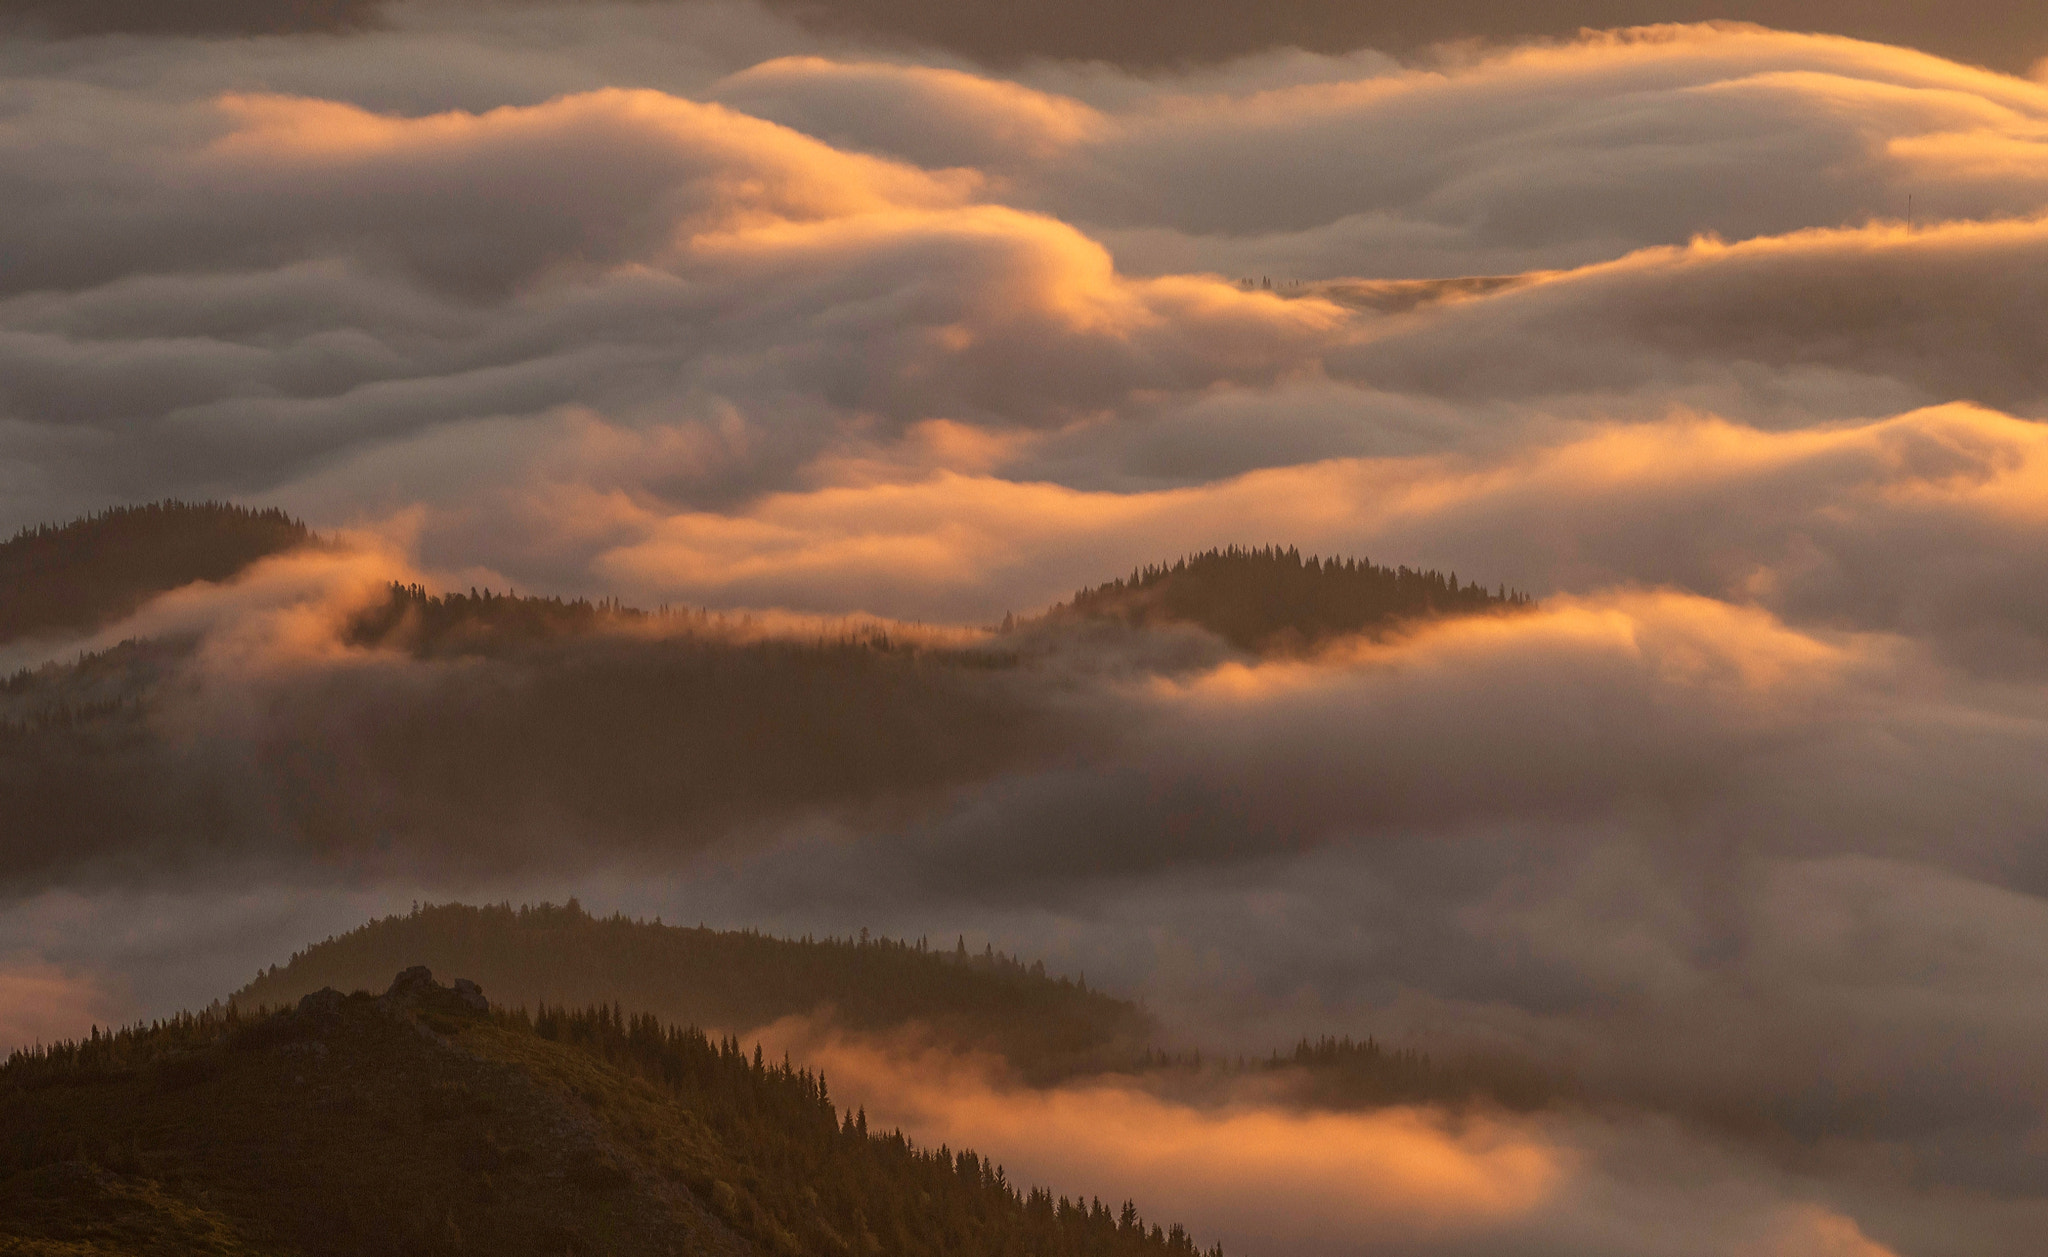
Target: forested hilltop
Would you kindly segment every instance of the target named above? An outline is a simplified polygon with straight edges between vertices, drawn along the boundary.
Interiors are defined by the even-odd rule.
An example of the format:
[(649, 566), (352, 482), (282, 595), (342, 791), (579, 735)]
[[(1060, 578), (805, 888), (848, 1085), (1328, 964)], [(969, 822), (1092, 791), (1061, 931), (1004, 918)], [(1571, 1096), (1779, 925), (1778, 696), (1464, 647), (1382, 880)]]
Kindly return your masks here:
[(63, 525), (45, 525), (24, 529), (0, 545), (0, 642), (31, 636), (87, 631), (130, 615), (152, 596), (197, 581), (225, 581), (255, 561), (312, 541), (307, 526), (276, 509), (253, 509), (219, 502), (189, 503), (172, 500), (137, 506), (113, 508)]
[[(1001, 653), (903, 646), (884, 637), (734, 639), (716, 631), (639, 635), (577, 629), (578, 609), (532, 613), (532, 600), (459, 596), (451, 629), (420, 638), (402, 621), (390, 641), (408, 657), (383, 666), (282, 673), (236, 733), (241, 754), (159, 733), (161, 713), (178, 714), (184, 645), (143, 641), (0, 680), (0, 804), (12, 822), (0, 881), (42, 879), (67, 866), (190, 848), (223, 855), (258, 846), (276, 856), (291, 842), (318, 856), (350, 856), (387, 835), (420, 860), (471, 862), (494, 871), (549, 857), (568, 828), (590, 849), (675, 851), (713, 840), (729, 824), (763, 822), (817, 809), (900, 808), (1092, 736), (1085, 724), (1059, 714)], [(453, 653), (464, 666), (438, 666)]]
[(1125, 1064), (1150, 1043), (1151, 1020), (1133, 1005), (993, 951), (877, 938), (783, 940), (756, 932), (677, 927), (616, 916), (595, 918), (573, 901), (562, 907), (434, 905), (369, 923), (300, 952), (235, 993), (231, 1002), (243, 1009), (284, 1006), (319, 988), (369, 989), (407, 963), (475, 976), (502, 1005), (536, 1008), (545, 1005), (619, 1004), (675, 1022), (742, 1032), (792, 1014), (825, 1015), (847, 1029), (876, 1032), (919, 1023), (951, 1045), (996, 1050), (1030, 1076), (1047, 1077)]
[[(587, 636), (607, 630), (645, 628), (656, 618), (650, 612), (611, 600), (497, 593), (489, 589), (433, 593), (418, 584), (392, 583), (385, 599), (353, 615), (344, 631), (344, 640), (352, 647), (398, 649), (423, 658), (470, 654), (495, 654)], [(688, 617), (679, 627), (713, 629), (718, 624), (709, 616)]]
[[(1303, 556), (1295, 547), (1213, 549), (1081, 590), (1033, 622), (1051, 628), (1107, 619), (1138, 627), (1196, 624), (1246, 650), (1285, 650), (1420, 619), (1511, 611), (1533, 605), (1529, 596), (1501, 585), (1490, 589), (1438, 571), (1384, 566), (1353, 558)], [(257, 560), (316, 540), (305, 525), (276, 509), (167, 501), (111, 509), (65, 524), (30, 527), (0, 545), (0, 642), (31, 634), (87, 630), (134, 612), (148, 597), (198, 581), (225, 581)], [(597, 600), (479, 590), (434, 592), (419, 585), (392, 583), (384, 599), (356, 613), (342, 631), (348, 646), (402, 650), (421, 658), (503, 654), (540, 645), (572, 643), (602, 636), (689, 637), (736, 647), (759, 642), (759, 634), (738, 641), (721, 618), (701, 612), (649, 612), (607, 597)], [(925, 652), (950, 662), (1002, 667), (1017, 661), (1000, 648)], [(903, 647), (880, 632), (834, 642), (882, 651)]]
[(573, 901), (564, 906), (426, 905), (319, 942), (260, 974), (229, 999), (245, 1013), (288, 1005), (321, 987), (370, 991), (394, 968), (417, 961), (440, 971), (475, 975), (501, 1005), (528, 1008), (601, 1004), (643, 1010), (671, 1022), (742, 1032), (793, 1014), (822, 1017), (844, 1030), (877, 1034), (918, 1025), (940, 1046), (991, 1051), (1005, 1058), (1026, 1082), (1042, 1084), (1101, 1073), (1142, 1074), (1162, 1088), (1203, 1095), (1250, 1075), (1307, 1108), (1358, 1109), (1413, 1103), (1539, 1108), (1572, 1095), (1568, 1078), (1502, 1055), (1438, 1054), (1325, 1036), (1259, 1058), (1163, 1048), (1154, 1019), (1130, 1002), (995, 950), (866, 937), (783, 939), (748, 930), (720, 931), (590, 914)]
[(1048, 621), (1113, 620), (1143, 627), (1185, 623), (1205, 628), (1244, 650), (1281, 651), (1311, 646), (1332, 637), (1391, 627), (1404, 622), (1436, 617), (1509, 612), (1533, 606), (1532, 598), (1503, 586), (1492, 590), (1437, 571), (1378, 566), (1360, 559), (1304, 557), (1294, 547), (1232, 548), (1191, 555), (1170, 565), (1150, 566), (1134, 571), (1129, 578), (1081, 590), (1050, 613)]
[[(1095, 753), (1118, 738), (1118, 698), (1105, 691), (1077, 703), (1095, 664), (1158, 671), (1214, 667), (1229, 646), (1275, 652), (1310, 648), (1337, 633), (1374, 632), (1436, 616), (1512, 613), (1530, 600), (1437, 574), (1270, 549), (1211, 552), (1090, 589), (1012, 634), (906, 630), (874, 624), (773, 632), (742, 617), (486, 590), (436, 592), (398, 582), (333, 629), (332, 649), (231, 682), (252, 687), (224, 725), (219, 676), (193, 669), (196, 638), (146, 638), (0, 678), (0, 804), (8, 824), (0, 886), (33, 893), (79, 870), (293, 858), (478, 875), (675, 857), (746, 827), (767, 831), (810, 815), (912, 824), (964, 788)], [(314, 541), (282, 512), (167, 502), (26, 533), (0, 548), (0, 610), (18, 622), (89, 624), (193, 579), (225, 579), (257, 557)], [(1194, 624), (1208, 633), (1153, 631)]]
[(405, 970), (381, 997), (325, 991), (274, 1015), (201, 1014), (14, 1055), (0, 1070), (0, 1251), (32, 1253), (401, 1254), (601, 1254), (628, 1257), (1197, 1257), (1184, 1230), (1144, 1224), (1134, 1207), (1068, 1200), (1010, 1182), (1000, 1167), (968, 1150), (923, 1149), (833, 1105), (826, 1078), (728, 1039), (608, 1009), (489, 1010), (482, 992), (440, 986), (425, 970)]

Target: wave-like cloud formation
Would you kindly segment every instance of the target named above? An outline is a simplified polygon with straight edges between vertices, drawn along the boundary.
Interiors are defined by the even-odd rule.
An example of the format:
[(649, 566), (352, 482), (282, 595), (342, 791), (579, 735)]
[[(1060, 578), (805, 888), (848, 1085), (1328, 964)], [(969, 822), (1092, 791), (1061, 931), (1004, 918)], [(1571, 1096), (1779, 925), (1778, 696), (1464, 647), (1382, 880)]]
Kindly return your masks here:
[(785, 1022), (765, 1029), (766, 1039), (793, 1045), (828, 1071), (839, 1097), (864, 1107), (870, 1124), (911, 1128), (934, 1142), (1003, 1149), (1010, 1177), (1064, 1188), (1089, 1181), (1123, 1182), (1232, 1248), (1314, 1254), (1459, 1252), (1745, 1254), (1892, 1257), (1845, 1215), (1803, 1200), (1790, 1176), (1758, 1176), (1669, 1126), (1579, 1114), (1566, 1117), (1464, 1114), (1397, 1107), (1362, 1113), (1303, 1112), (1280, 1104), (1254, 1080), (1219, 1083), (1197, 1098), (1166, 1096), (1136, 1079), (1113, 1077), (1036, 1091), (1005, 1085), (974, 1060), (820, 1035), (804, 1024)]
[[(416, 113), (306, 96), (125, 87), (25, 72), (8, 138), (9, 268), (0, 300), (10, 498), (23, 522), (154, 490), (272, 495), (330, 518), (423, 505), (426, 554), (548, 586), (620, 582), (649, 597), (716, 598), (732, 581), (688, 547), (779, 550), (778, 535), (718, 523), (759, 494), (814, 496), (829, 511), (849, 493), (983, 472), (1010, 484), (1113, 492), (1215, 483), (1261, 468), (1385, 454), (1515, 455), (1569, 436), (1560, 425), (1666, 418), (1676, 406), (1782, 431), (1967, 399), (2024, 417), (2038, 410), (2042, 384), (2026, 339), (2041, 260), (2041, 87), (1894, 49), (1747, 29), (1677, 28), (1497, 55), (1424, 73), (1326, 62), (1307, 83), (1250, 67), (1197, 93), (1079, 79), (1064, 93), (958, 70), (804, 57), (773, 60), (702, 87), (725, 105), (613, 87), (501, 107)], [(1397, 309), (1338, 277), (1527, 272), (1529, 283), (1409, 292)], [(868, 609), (954, 616), (999, 614), (993, 594), (905, 603), (875, 590)], [(794, 582), (761, 592), (820, 610), (858, 606), (854, 589)], [(1032, 599), (1097, 573), (1071, 559)], [(1242, 290), (1245, 273), (1279, 277), (1280, 290)], [(1915, 188), (1926, 231), (1899, 222)]]
[[(224, 495), (293, 508), (346, 544), (268, 561), (231, 586), (177, 592), (85, 643), (10, 647), (9, 664), (138, 635), (198, 643), (161, 667), (146, 770), (190, 790), (174, 809), (73, 842), (32, 835), (0, 846), (0, 1039), (107, 1014), (134, 989), (201, 990), (147, 958), (174, 935), (109, 943), (110, 920), (210, 914), (189, 952), (222, 990), (339, 914), (427, 893), (560, 894), (733, 924), (991, 937), (1141, 993), (1185, 1039), (1252, 1050), (1325, 1029), (1516, 1052), (1572, 1067), (1598, 1102), (1529, 1119), (1287, 1113), (1246, 1094), (1191, 1107), (1129, 1086), (1029, 1095), (977, 1075), (932, 1088), (885, 1054), (834, 1066), (933, 1138), (967, 1139), (1057, 1182), (1100, 1180), (1252, 1244), (1343, 1252), (1361, 1227), (1409, 1252), (1624, 1251), (1650, 1226), (1667, 1252), (2020, 1253), (2040, 1233), (2048, 874), (2038, 828), (2048, 637), (2042, 287), (2048, 276), (2048, 87), (1899, 48), (1743, 27), (1663, 27), (1434, 58), (1281, 55), (1152, 77), (1053, 63), (1008, 72), (829, 40), (747, 7), (404, 7), (347, 40), (14, 42), (0, 54), (0, 525), (61, 518), (126, 498)], [(880, 672), (826, 704), (708, 703), (660, 737), (599, 739), (609, 707), (551, 723), (570, 689), (520, 660), (418, 659), (348, 641), (342, 626), (392, 579), (951, 623), (943, 641), (1188, 549), (1275, 541), (1514, 585), (1542, 605), (1258, 660), (1194, 636), (1024, 632), (1001, 669)], [(571, 662), (621, 706), (663, 707), (638, 655), (611, 641)], [(805, 756), (748, 760), (720, 721), (802, 711)], [(673, 786), (689, 745), (739, 764), (694, 795)], [(464, 759), (471, 725), (550, 734)], [(1233, 1198), (1218, 1167), (1249, 1146), (1270, 1155)], [(856, 708), (889, 715), (861, 739), (834, 723)], [(1257, 1203), (1295, 1182), (1298, 1209)]]

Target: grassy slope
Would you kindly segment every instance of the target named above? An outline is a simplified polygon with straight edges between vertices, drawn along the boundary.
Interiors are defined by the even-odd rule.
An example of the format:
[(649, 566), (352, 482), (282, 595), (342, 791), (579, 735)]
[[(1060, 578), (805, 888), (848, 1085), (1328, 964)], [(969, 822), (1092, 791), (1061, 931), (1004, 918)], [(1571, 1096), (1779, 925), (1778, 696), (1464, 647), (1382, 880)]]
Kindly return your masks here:
[[(0, 1158), (12, 1153), (14, 1175), (0, 1184), (0, 1251), (12, 1240), (75, 1244), (80, 1252), (205, 1251), (204, 1234), (223, 1252), (561, 1252), (568, 1247), (664, 1253), (668, 1234), (703, 1234), (688, 1251), (744, 1251), (744, 1245), (718, 1242), (720, 1229), (685, 1193), (651, 1182), (637, 1191), (603, 1190), (596, 1168), (607, 1164), (601, 1129), (564, 1079), (580, 1077), (598, 1095), (629, 1084), (563, 1058), (570, 1050), (480, 1020), (454, 1037), (461, 1050), (419, 1033), (406, 1019), (375, 1016), (365, 998), (343, 1028), (321, 1039), (237, 1045), (176, 1034), (140, 1044), (134, 1066), (44, 1078), (29, 1076), (0, 1092)], [(675, 1138), (702, 1149), (706, 1136), (685, 1118), (674, 1120)], [(200, 1039), (180, 1056), (173, 1040)]]
[(1004, 957), (926, 950), (893, 941), (802, 941), (592, 916), (573, 905), (526, 909), (442, 905), (376, 921), (299, 953), (231, 997), (242, 1008), (285, 1005), (318, 988), (373, 989), (407, 963), (475, 977), (499, 1004), (530, 1007), (548, 1004), (620, 1003), (677, 1022), (745, 1031), (786, 1016), (830, 1010), (840, 1025), (875, 1032), (917, 1022), (955, 1042), (993, 1048), (1038, 1078), (1124, 1062), (1150, 1038), (1150, 1020), (1132, 1005)]
[(524, 1015), (473, 1012), (436, 989), (407, 1006), (354, 995), (330, 1014), (283, 1013), (261, 1018), (194, 1018), (13, 1059), (0, 1069), (0, 1253), (378, 1253), (843, 1254), (1194, 1257), (1185, 1236), (1118, 1222), (1105, 1210), (1019, 1194), (973, 1154), (919, 1153), (896, 1135), (872, 1135), (832, 1108), (820, 1078), (743, 1055), (737, 1045), (605, 1013)]

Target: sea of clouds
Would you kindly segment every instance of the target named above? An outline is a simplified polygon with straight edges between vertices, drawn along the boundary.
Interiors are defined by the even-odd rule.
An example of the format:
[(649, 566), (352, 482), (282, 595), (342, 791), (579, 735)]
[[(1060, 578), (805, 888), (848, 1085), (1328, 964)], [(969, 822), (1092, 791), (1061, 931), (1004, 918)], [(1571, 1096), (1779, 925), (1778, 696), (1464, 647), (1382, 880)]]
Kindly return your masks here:
[(487, 859), (447, 859), (454, 838), (303, 843), (297, 835), (75, 866), (0, 839), (0, 1043), (206, 1002), (303, 943), (420, 896), (562, 897), (714, 924), (986, 938), (1145, 1001), (1179, 1040), (1253, 1052), (1323, 1031), (1510, 1050), (1571, 1067), (1600, 1103), (1539, 1115), (1303, 1114), (1236, 1092), (1199, 1105), (1110, 1081), (1032, 1093), (976, 1067), (825, 1040), (835, 1082), (923, 1137), (971, 1143), (1040, 1181), (1121, 1198), (1250, 1253), (2022, 1254), (2048, 1229), (2048, 776), (2048, 85), (1896, 47), (1740, 26), (1669, 26), (1395, 58), (1277, 51), (1170, 69), (1031, 60), (993, 71), (954, 55), (806, 27), (749, 4), (417, 5), (342, 35), (10, 39), (0, 62), (0, 529), (166, 495), (283, 505), (347, 545), (261, 567), (235, 588), (181, 593), (77, 648), (174, 628), (203, 634), (183, 736), (210, 754), (348, 669), (407, 670), (342, 649), (333, 626), (390, 578), (977, 626), (1184, 551), (1267, 542), (1445, 570), (1535, 593), (1539, 608), (1281, 660), (1230, 658), (1164, 671), (1072, 652), (1046, 671), (1083, 750), (1018, 758), (905, 811), (773, 815), (651, 849), (564, 827)]

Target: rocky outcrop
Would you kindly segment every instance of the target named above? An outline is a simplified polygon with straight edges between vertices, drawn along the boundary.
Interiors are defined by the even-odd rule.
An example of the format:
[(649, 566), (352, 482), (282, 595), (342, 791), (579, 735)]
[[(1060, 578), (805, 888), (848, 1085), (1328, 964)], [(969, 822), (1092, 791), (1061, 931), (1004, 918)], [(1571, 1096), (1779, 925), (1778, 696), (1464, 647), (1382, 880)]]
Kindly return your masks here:
[(443, 989), (434, 979), (430, 969), (423, 965), (415, 965), (401, 971), (394, 979), (388, 990), (380, 999), (387, 1004), (416, 1004), (422, 997)]
[(395, 978), (386, 993), (378, 998), (379, 1006), (388, 1010), (438, 1008), (451, 1011), (486, 1012), (491, 1008), (479, 984), (467, 978), (456, 978), (452, 988), (443, 986), (435, 980), (430, 969), (422, 964), (403, 969)]
[(337, 1020), (341, 1017), (346, 998), (341, 992), (331, 987), (326, 987), (302, 997), (297, 1006), (297, 1016), (322, 1020)]

